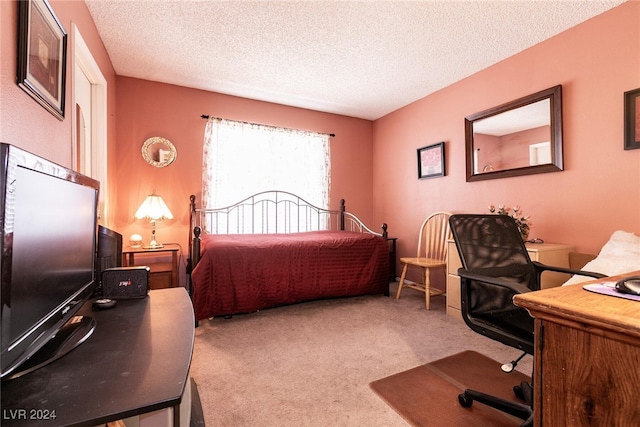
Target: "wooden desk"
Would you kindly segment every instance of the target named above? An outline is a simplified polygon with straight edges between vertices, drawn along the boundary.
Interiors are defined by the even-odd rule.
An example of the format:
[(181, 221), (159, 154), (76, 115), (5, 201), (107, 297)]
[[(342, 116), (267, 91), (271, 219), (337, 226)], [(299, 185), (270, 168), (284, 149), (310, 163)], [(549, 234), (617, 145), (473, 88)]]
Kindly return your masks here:
[[(90, 303), (84, 306), (78, 313), (94, 317), (97, 323), (94, 333), (81, 345), (58, 360), (29, 374), (2, 384), (2, 426), (93, 426), (166, 408), (174, 407), (173, 416), (174, 426), (179, 425), (181, 399), (186, 388), (194, 341), (194, 317), (190, 299), (184, 287), (150, 291), (148, 298), (119, 301), (114, 309), (92, 312)], [(43, 419), (53, 414), (55, 418)]]
[[(527, 309), (535, 319), (534, 392), (534, 420), (536, 426), (623, 426), (640, 424), (640, 408), (637, 390), (640, 383), (640, 302), (603, 295), (584, 290), (581, 284), (548, 289), (515, 296), (514, 303)], [(640, 271), (595, 281), (616, 281), (625, 276), (640, 275)]]

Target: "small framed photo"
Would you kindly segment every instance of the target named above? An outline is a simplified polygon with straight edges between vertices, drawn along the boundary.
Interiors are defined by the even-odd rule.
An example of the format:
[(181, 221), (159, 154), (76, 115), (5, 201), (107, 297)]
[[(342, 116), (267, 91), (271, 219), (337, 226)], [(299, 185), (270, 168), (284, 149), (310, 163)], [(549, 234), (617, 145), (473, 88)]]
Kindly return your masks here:
[(434, 144), (417, 149), (418, 169), (418, 178), (421, 179), (436, 177), (441, 176), (445, 176), (445, 165), (444, 142), (441, 142)]
[(66, 58), (67, 40), (67, 35), (52, 9), (46, 0), (28, 0), (19, 2), (19, 20), (17, 73), (18, 85), (61, 121), (64, 117), (65, 103)]
[(624, 93), (624, 150), (636, 149), (640, 149), (640, 89), (635, 89)]

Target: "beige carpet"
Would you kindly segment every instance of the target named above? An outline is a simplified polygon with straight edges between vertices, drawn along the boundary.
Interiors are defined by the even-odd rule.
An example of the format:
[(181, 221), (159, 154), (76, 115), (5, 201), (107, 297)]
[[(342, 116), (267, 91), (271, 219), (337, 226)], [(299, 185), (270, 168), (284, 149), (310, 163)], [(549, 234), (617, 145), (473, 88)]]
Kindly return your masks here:
[(513, 401), (519, 402), (513, 393), (513, 386), (523, 381), (530, 381), (529, 377), (517, 371), (505, 375), (500, 369), (501, 364), (474, 351), (466, 351), (370, 383), (372, 389), (412, 426), (446, 426), (450, 427), (475, 425), (490, 426), (519, 426), (523, 421), (476, 402), (469, 408), (464, 408), (459, 405), (457, 397), (464, 389), (469, 388)]
[[(432, 297), (432, 311), (424, 310), (424, 295), (409, 289), (404, 291), (400, 300), (379, 296), (371, 296), (319, 301), (271, 309), (252, 314), (202, 321), (196, 330), (191, 375), (197, 383), (207, 426), (357, 426), (384, 427), (407, 426), (407, 422), (373, 392), (369, 385), (373, 381), (468, 350), (473, 350), (501, 362), (508, 362), (520, 355), (518, 351), (476, 334), (460, 321), (445, 315), (445, 297)], [(517, 368), (530, 375), (532, 358), (528, 356)], [(390, 292), (395, 295), (395, 284)]]

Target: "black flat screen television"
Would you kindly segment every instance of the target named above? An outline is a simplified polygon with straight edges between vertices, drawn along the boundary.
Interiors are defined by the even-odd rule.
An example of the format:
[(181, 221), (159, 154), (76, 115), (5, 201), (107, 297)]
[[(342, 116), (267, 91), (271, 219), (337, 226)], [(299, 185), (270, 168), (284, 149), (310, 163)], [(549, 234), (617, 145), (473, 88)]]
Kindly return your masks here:
[(91, 318), (75, 315), (93, 293), (96, 273), (97, 211), (99, 185), (97, 181), (3, 142), (0, 146), (0, 213), (1, 241), (0, 348), (1, 378), (5, 380), (30, 372), (60, 357), (83, 341), (92, 333), (95, 323)]

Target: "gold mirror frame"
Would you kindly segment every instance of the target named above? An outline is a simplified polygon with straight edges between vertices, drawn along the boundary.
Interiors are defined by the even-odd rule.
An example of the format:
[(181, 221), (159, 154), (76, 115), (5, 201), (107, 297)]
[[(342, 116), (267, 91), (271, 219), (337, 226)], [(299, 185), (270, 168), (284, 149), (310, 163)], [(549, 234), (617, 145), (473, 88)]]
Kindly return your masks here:
[(168, 139), (160, 137), (153, 137), (146, 140), (143, 145), (141, 151), (142, 151), (142, 155), (145, 161), (152, 166), (161, 168), (169, 165), (174, 162), (177, 156), (177, 151), (175, 147)]
[[(466, 176), (466, 182), (543, 173), (563, 171), (562, 111), (561, 85), (553, 87), (516, 100), (469, 116), (465, 118)], [(477, 148), (474, 142), (475, 129), (474, 123), (490, 118), (513, 113), (520, 109), (526, 108), (541, 101), (548, 102), (549, 125), (549, 135), (550, 161), (543, 164), (539, 164), (523, 167), (497, 169), (491, 164), (477, 164)]]

